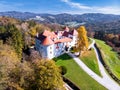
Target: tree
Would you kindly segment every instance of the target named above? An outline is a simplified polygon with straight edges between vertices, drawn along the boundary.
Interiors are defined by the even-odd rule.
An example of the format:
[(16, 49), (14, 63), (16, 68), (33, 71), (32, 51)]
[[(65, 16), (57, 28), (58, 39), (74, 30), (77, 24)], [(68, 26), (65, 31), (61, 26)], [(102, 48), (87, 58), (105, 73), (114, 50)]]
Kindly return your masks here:
[(11, 88), (13, 89), (11, 90), (33, 90), (31, 87), (33, 86), (35, 81), (34, 76), (34, 69), (32, 68), (30, 63), (29, 62), (25, 62), (24, 60), (24, 63), (20, 63), (17, 65), (16, 66), (11, 72), (9, 75), (9, 79), (10, 77), (9, 82), (10, 82), (12, 83), (8, 83), (8, 87)]
[(28, 21), (29, 26), (30, 26), (34, 27), (36, 24), (37, 23), (33, 20), (29, 20), (31, 21)]
[(77, 29), (78, 33), (78, 37), (77, 44), (74, 49), (77, 53), (78, 52), (82, 51), (87, 50), (88, 46), (88, 43), (87, 32), (84, 26), (81, 26)]
[(32, 63), (33, 62), (37, 60), (41, 60), (41, 57), (38, 51), (34, 50), (31, 49), (30, 52), (29, 59)]
[(41, 60), (39, 61), (34, 64), (35, 74), (35, 82), (36, 80), (35, 84), (36, 88), (35, 90), (64, 90), (63, 83), (60, 72), (60, 69), (56, 66), (54, 61), (50, 60)]
[(112, 41), (112, 39), (116, 36), (113, 34), (106, 34), (105, 36), (105, 40), (108, 41)]
[(7, 30), (5, 34), (10, 36), (5, 38), (7, 39), (6, 40), (7, 44), (8, 44), (14, 47), (15, 50), (18, 55), (19, 58), (23, 57), (22, 56), (23, 42), (22, 34), (21, 33), (15, 26), (16, 25), (11, 24), (13, 25), (9, 24), (6, 26), (6, 28), (8, 31)]
[(7, 90), (5, 89), (10, 90), (31, 90), (29, 89), (32, 84), (33, 83), (35, 82), (34, 75), (34, 70), (35, 69), (31, 68), (31, 64), (28, 62), (21, 63), (16, 53), (12, 47), (8, 45), (3, 44), (1, 45), (0, 46), (0, 90)]
[(0, 26), (0, 39), (4, 40), (5, 35), (3, 34), (7, 31), (6, 30), (4, 26)]
[(5, 88), (7, 88), (9, 81), (9, 75), (11, 72), (16, 66), (20, 61), (17, 56), (16, 51), (15, 53), (14, 49), (11, 48), (13, 47), (3, 44), (1, 44), (0, 47), (0, 90), (5, 90)]
[(63, 81), (60, 72), (60, 70), (55, 64), (52, 60), (36, 60), (33, 62), (25, 62), (21, 63), (16, 53), (12, 47), (7, 45), (2, 45), (1, 43), (0, 48), (0, 90), (7, 90), (5, 89), (12, 90), (57, 90), (64, 90)]
[(4, 33), (6, 30), (4, 26), (0, 26), (0, 34)]
[(33, 26), (35, 27), (31, 27), (29, 32), (32, 37), (35, 37), (37, 33), (37, 29), (36, 31), (37, 27), (38, 26)]
[(105, 39), (105, 36), (106, 32), (104, 31), (95, 31), (94, 39), (95, 38), (103, 40)]

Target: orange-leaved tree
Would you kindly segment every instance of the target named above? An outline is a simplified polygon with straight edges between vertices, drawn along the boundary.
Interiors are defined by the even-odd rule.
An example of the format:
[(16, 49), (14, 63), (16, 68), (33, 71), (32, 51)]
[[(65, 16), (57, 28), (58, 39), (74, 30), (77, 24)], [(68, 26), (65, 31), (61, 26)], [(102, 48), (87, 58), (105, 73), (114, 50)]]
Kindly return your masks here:
[(80, 52), (86, 50), (87, 50), (88, 46), (88, 41), (87, 32), (84, 26), (81, 26), (77, 29), (78, 33), (78, 38), (77, 43), (74, 49), (75, 52)]

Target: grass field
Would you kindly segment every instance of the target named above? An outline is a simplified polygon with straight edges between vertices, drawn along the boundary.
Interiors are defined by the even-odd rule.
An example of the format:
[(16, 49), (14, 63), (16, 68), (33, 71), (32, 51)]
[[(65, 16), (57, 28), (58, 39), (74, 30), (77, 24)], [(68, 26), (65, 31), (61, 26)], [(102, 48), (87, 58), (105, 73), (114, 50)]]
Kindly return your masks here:
[(113, 74), (114, 72), (114, 75), (120, 79), (120, 59), (118, 58), (118, 54), (117, 53), (113, 51), (111, 47), (105, 44), (105, 42), (100, 40), (96, 40), (97, 45), (99, 48), (102, 54), (103, 59), (104, 61), (108, 66), (112, 72)]
[(71, 57), (66, 54), (65, 54), (61, 56), (58, 56), (60, 57), (53, 59), (56, 61), (56, 65), (61, 66), (65, 66), (67, 69), (67, 74), (66, 72), (65, 77), (69, 78), (72, 82), (73, 82), (79, 87), (80, 87), (81, 90), (108, 90), (105, 88), (93, 79), (85, 72), (81, 69)]
[(80, 57), (81, 60), (93, 71), (100, 76), (101, 76), (98, 65), (97, 59), (95, 54), (94, 49), (90, 49), (92, 50), (86, 51), (83, 53), (82, 54)]

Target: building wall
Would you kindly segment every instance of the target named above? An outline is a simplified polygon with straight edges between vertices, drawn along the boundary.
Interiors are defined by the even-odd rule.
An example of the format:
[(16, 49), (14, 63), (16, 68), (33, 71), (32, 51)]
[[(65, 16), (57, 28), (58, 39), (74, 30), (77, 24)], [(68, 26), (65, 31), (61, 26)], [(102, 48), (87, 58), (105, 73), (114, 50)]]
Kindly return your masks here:
[(39, 42), (41, 41), (36, 38), (35, 43), (35, 47), (37, 51), (39, 51), (40, 45), (41, 42)]
[(55, 43), (54, 50), (54, 56), (56, 57), (60, 55), (64, 52), (64, 47), (65, 49), (64, 43), (57, 43), (56, 45)]
[[(75, 36), (69, 35), (68, 37), (72, 39), (73, 39), (72, 42), (59, 43), (50, 45), (45, 45), (47, 46), (42, 45), (40, 40), (36, 39), (36, 41), (35, 46), (37, 51), (39, 51), (39, 52), (42, 57), (42, 58), (46, 58), (53, 59), (51, 58), (56, 57), (60, 55), (64, 52), (66, 44), (69, 48), (69, 49), (74, 46), (75, 46), (77, 40), (77, 36)], [(63, 38), (64, 38), (64, 36), (60, 37)]]
[(76, 46), (75, 45), (77, 42), (77, 36), (73, 36), (72, 45), (72, 46)]
[(47, 47), (42, 45), (40, 45), (39, 52), (42, 57), (43, 58), (47, 58)]
[(75, 46), (75, 45), (77, 42), (77, 36), (68, 35), (70, 36), (68, 37), (72, 39), (72, 41), (70, 42), (68, 42), (68, 44), (70, 47), (70, 48), (74, 46)]
[(47, 56), (50, 60), (51, 59), (54, 57), (54, 44), (47, 46)]
[(43, 58), (47, 58), (52, 59), (54, 56), (54, 44), (52, 45), (47, 45), (43, 46), (45, 45), (40, 45), (39, 52), (42, 57)]

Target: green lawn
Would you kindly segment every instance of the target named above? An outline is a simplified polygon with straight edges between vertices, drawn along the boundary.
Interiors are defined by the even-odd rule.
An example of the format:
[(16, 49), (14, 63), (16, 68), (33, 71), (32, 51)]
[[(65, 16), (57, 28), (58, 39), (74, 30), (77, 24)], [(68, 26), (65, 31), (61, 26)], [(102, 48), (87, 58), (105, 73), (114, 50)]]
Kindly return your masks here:
[(90, 49), (92, 50), (86, 51), (80, 56), (80, 59), (93, 71), (97, 74), (101, 76), (99, 69), (99, 68), (97, 60), (96, 55), (94, 51), (94, 49)]
[(102, 54), (103, 59), (105, 63), (109, 66), (110, 69), (114, 74), (115, 75), (120, 79), (120, 59), (118, 58), (118, 54), (117, 53), (113, 51), (111, 47), (105, 44), (105, 42), (100, 40), (96, 40), (96, 42)]
[(65, 77), (69, 78), (70, 80), (74, 82), (77, 86), (79, 86), (81, 90), (108, 90), (105, 88), (93, 79), (85, 72), (81, 69), (71, 57), (66, 54), (65, 54), (61, 56), (58, 56), (60, 57), (53, 59), (55, 60), (57, 65), (60, 66), (65, 66), (67, 69), (67, 74), (66, 72)]

